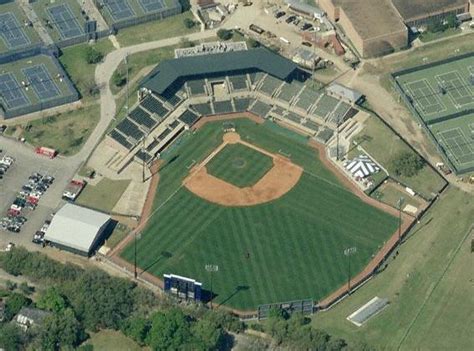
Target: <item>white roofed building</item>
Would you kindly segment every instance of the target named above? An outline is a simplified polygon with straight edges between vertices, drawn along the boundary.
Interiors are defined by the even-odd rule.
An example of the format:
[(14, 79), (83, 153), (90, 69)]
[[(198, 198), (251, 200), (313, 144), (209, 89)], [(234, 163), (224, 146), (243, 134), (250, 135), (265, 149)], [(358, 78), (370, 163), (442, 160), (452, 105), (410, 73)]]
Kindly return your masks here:
[(109, 215), (93, 210), (79, 206), (67, 203), (55, 214), (44, 236), (44, 240), (54, 246), (85, 256), (90, 256), (103, 240), (106, 233), (106, 229), (111, 219)]
[(359, 92), (355, 90), (338, 83), (332, 83), (327, 89), (328, 94), (344, 101), (350, 104), (354, 105), (359, 103), (363, 101), (364, 96)]
[(368, 156), (364, 155), (360, 155), (352, 160), (344, 163), (346, 170), (352, 174), (354, 178), (358, 179), (362, 179), (367, 177), (380, 171), (380, 169)]

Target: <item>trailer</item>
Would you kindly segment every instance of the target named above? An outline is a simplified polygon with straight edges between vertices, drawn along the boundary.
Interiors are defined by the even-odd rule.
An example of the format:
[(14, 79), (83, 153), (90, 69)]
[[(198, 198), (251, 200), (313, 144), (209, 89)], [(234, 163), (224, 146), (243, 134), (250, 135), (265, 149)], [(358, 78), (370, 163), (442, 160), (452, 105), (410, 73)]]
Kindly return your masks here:
[(42, 155), (46, 156), (52, 159), (53, 158), (57, 155), (57, 151), (54, 149), (46, 147), (40, 146), (42, 147), (36, 147), (35, 150), (36, 153)]
[(76, 179), (72, 179), (64, 191), (62, 197), (65, 200), (70, 202), (74, 202), (82, 191), (86, 184), (87, 183), (83, 180)]

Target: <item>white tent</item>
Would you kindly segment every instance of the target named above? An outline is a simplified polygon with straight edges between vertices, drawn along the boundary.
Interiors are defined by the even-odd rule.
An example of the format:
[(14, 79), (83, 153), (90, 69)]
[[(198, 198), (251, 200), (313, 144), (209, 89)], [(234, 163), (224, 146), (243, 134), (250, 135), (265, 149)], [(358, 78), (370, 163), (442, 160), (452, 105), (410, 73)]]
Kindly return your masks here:
[(360, 155), (352, 160), (345, 163), (344, 166), (354, 177), (359, 178), (364, 178), (372, 174), (379, 172), (380, 168), (366, 155)]

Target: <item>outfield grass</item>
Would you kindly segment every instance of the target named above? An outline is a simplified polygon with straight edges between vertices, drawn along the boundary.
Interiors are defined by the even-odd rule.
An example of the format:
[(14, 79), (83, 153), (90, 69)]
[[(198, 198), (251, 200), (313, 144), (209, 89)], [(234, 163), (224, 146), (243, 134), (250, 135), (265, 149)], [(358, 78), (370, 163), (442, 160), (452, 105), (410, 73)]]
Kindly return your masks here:
[(190, 34), (199, 30), (199, 25), (195, 25), (193, 28), (189, 29), (184, 26), (184, 20), (187, 18), (194, 20), (192, 12), (188, 11), (178, 15), (169, 17), (159, 21), (154, 21), (122, 29), (121, 29), (117, 35), (117, 39), (122, 47), (128, 46), (151, 41), (155, 41), (178, 36), (183, 36)]
[[(305, 172), (296, 186), (279, 200), (257, 206), (232, 208), (215, 205), (199, 198), (183, 188), (174, 193), (187, 173), (186, 167), (193, 158), (198, 162), (222, 141), (222, 123), (208, 124), (193, 135), (189, 135), (165, 157), (172, 162), (165, 165), (160, 174), (160, 182), (154, 207), (162, 205), (151, 219), (138, 242), (138, 263), (140, 267), (158, 276), (164, 273), (173, 273), (191, 277), (203, 282), (206, 290), (209, 286), (209, 277), (204, 268), (205, 263), (219, 264), (219, 271), (212, 279), (217, 302), (241, 309), (255, 309), (258, 304), (306, 298), (322, 299), (347, 280), (347, 266), (343, 252), (344, 248), (354, 246), (358, 247), (358, 254), (351, 259), (352, 273), (359, 273), (397, 227), (397, 219), (366, 204), (340, 185), (332, 174), (321, 164), (314, 150), (292, 138), (276, 134), (267, 125), (259, 125), (247, 120), (234, 121), (238, 132), (246, 139), (274, 152), (282, 148), (295, 156), (293, 161), (304, 166), (311, 174)], [(133, 260), (134, 254), (133, 246), (128, 246), (121, 255), (129, 261)]]
[(110, 213), (127, 188), (131, 180), (112, 180), (107, 178), (103, 178), (95, 185), (87, 185), (81, 193), (75, 203), (80, 204), (97, 209), (105, 212)]
[(393, 171), (392, 162), (394, 158), (402, 152), (413, 152), (409, 146), (380, 121), (374, 116), (370, 116), (368, 120), (364, 123), (364, 127), (363, 131), (356, 135), (353, 140), (360, 144), (375, 160), (388, 170), (392, 178), (397, 179), (428, 199), (433, 198), (432, 193), (437, 193), (444, 186), (445, 182), (441, 176), (440, 176), (427, 165), (414, 177), (397, 176)]
[(90, 64), (86, 62), (85, 51), (88, 46), (91, 46), (105, 56), (114, 49), (112, 43), (106, 38), (98, 41), (94, 44), (85, 43), (62, 49), (62, 53), (59, 59), (61, 63), (68, 73), (71, 79), (81, 94), (82, 98), (86, 100), (94, 99), (99, 97), (99, 95), (93, 96), (88, 91), (90, 87), (95, 85), (95, 74), (96, 64)]
[(76, 110), (36, 120), (27, 124), (21, 136), (25, 138), (28, 143), (34, 146), (44, 146), (53, 148), (63, 155), (68, 156), (72, 155), (79, 151), (94, 129), (100, 118), (100, 105), (91, 105)]
[[(400, 249), (400, 253), (395, 260), (390, 260), (388, 268), (347, 299), (325, 312), (316, 314), (313, 321), (314, 325), (351, 342), (364, 341), (378, 350), (466, 350), (471, 348), (473, 342), (471, 328), (474, 323), (472, 285), (472, 255), (470, 251), (470, 238), (468, 231), (474, 217), (474, 201), (472, 196), (453, 187), (447, 190), (439, 199), (418, 225), (413, 228), (407, 241)], [(386, 309), (359, 328), (344, 319), (374, 296), (385, 297), (390, 300), (390, 304)]]
[(268, 156), (261, 153), (242, 144), (227, 144), (206, 166), (207, 171), (211, 174), (227, 182), (242, 188), (251, 186), (258, 182), (273, 166), (273, 160)]

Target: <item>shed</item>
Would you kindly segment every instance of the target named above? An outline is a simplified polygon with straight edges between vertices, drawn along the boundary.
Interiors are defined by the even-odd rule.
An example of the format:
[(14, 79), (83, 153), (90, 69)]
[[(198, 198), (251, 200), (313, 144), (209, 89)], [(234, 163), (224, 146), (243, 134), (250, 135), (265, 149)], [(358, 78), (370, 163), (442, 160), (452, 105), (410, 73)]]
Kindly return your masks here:
[(23, 307), (15, 317), (15, 321), (18, 326), (25, 331), (34, 325), (40, 325), (46, 317), (52, 313), (46, 311), (34, 308)]
[(360, 103), (363, 99), (364, 96), (359, 92), (355, 90), (338, 83), (332, 83), (327, 89), (327, 93), (350, 104), (356, 104)]

